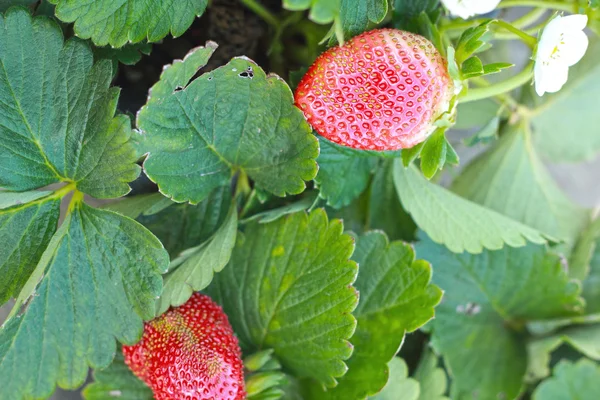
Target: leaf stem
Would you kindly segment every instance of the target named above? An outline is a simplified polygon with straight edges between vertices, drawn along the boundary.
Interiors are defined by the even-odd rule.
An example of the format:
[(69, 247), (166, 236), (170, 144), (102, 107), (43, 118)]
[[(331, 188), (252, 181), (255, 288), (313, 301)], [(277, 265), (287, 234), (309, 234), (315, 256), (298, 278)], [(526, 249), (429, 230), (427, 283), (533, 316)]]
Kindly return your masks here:
[(526, 33), (507, 22), (502, 20), (495, 20), (494, 25), (498, 26), (516, 35), (526, 44), (533, 49), (537, 44), (537, 39), (534, 37)]
[(256, 0), (241, 0), (242, 4), (252, 11), (270, 25), (276, 29), (278, 29), (280, 25), (279, 19), (269, 10), (259, 2)]
[(75, 189), (74, 191), (71, 199), (68, 206), (67, 214), (69, 214), (82, 202), (83, 202), (84, 197), (84, 193), (79, 191)]
[(542, 8), (535, 8), (530, 11), (519, 18), (512, 21), (512, 25), (516, 27), (521, 29), (531, 25), (537, 21), (542, 17), (543, 17), (546, 12), (546, 10)]
[(571, 3), (571, 4), (559, 1), (533, 0), (504, 0), (496, 7), (499, 9), (513, 7), (535, 7), (545, 9), (551, 9), (564, 11), (572, 13), (576, 11), (577, 4)]
[(484, 99), (486, 98), (498, 96), (511, 91), (525, 84), (532, 79), (534, 62), (532, 61), (518, 74), (506, 80), (490, 86), (480, 88), (470, 89), (465, 96), (459, 99), (460, 104)]

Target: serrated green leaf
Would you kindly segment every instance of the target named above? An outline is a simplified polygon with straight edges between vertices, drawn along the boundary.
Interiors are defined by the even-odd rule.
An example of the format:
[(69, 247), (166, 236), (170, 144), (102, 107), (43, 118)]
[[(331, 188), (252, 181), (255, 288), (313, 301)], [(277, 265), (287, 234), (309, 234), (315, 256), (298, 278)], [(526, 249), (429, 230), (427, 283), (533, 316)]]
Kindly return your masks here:
[[(586, 55), (579, 63), (570, 68), (569, 75), (570, 79), (560, 92), (553, 94), (546, 93), (543, 98), (544, 102), (532, 110), (533, 139), (536, 147), (543, 156), (554, 162), (575, 162), (592, 159), (600, 150), (600, 114), (597, 109), (597, 94), (600, 89), (600, 41), (596, 39), (591, 39)], [(576, 140), (572, 139), (568, 132), (576, 132)]]
[(147, 104), (138, 115), (138, 126), (144, 133), (141, 148), (149, 154), (144, 163), (144, 168), (149, 178), (158, 184), (162, 193), (175, 200), (196, 203), (203, 200), (213, 189), (228, 184), (236, 170), (241, 169), (261, 188), (281, 197), (302, 192), (306, 181), (313, 179), (317, 172), (318, 143), (301, 111), (294, 106), (292, 93), (284, 81), (274, 75), (267, 76), (258, 65), (244, 57), (235, 58), (226, 65), (190, 81), (194, 75), (209, 59), (217, 45), (210, 43), (206, 46), (194, 50), (182, 61), (178, 61), (165, 69), (160, 80), (153, 88)]
[(325, 391), (318, 387), (312, 387), (310, 398), (315, 400), (330, 399), (365, 399), (378, 393), (388, 383), (388, 372), (386, 366), (398, 351), (404, 339), (404, 334), (415, 330), (433, 318), (435, 306), (439, 303), (442, 293), (438, 287), (430, 285), (431, 273), (431, 265), (425, 261), (415, 259), (414, 251), (410, 245), (402, 242), (389, 243), (385, 235), (378, 232), (370, 232), (360, 237), (357, 241), (356, 249), (352, 258), (360, 265), (358, 277), (354, 285), (359, 291), (361, 299), (354, 313), (358, 323), (356, 330), (350, 341), (354, 346), (354, 352), (347, 363), (349, 370), (340, 380), (336, 388)]
[(143, 320), (153, 317), (155, 299), (162, 291), (162, 279), (160, 275), (168, 266), (168, 256), (161, 244), (152, 234), (132, 220), (110, 211), (94, 209), (80, 202), (73, 209), (58, 230), (17, 300), (16, 311), (29, 299), (21, 315), (15, 315), (6, 322), (0, 330), (0, 375), (3, 379), (2, 395), (12, 399), (44, 398), (49, 396), (57, 383), (60, 387), (72, 389), (82, 385), (87, 375), (88, 367), (103, 368), (109, 365), (116, 351), (115, 339), (127, 344), (135, 343), (142, 334)]
[(342, 234), (343, 226), (339, 220), (328, 222), (324, 210), (316, 210), (308, 215), (302, 212), (291, 215), (268, 224), (250, 224), (243, 234), (238, 234), (237, 242), (229, 265), (217, 275), (207, 290), (208, 294), (223, 306), (245, 352), (272, 348), (276, 357), (286, 369), (298, 377), (311, 378), (329, 387), (336, 386), (336, 379), (344, 374), (347, 368), (344, 362), (353, 352), (348, 340), (355, 330), (356, 321), (351, 313), (358, 302), (356, 290), (352, 287), (357, 271), (356, 264), (349, 260), (354, 247), (352, 237)]
[(94, 382), (86, 386), (82, 392), (84, 400), (112, 400), (116, 399), (123, 400), (153, 400), (154, 398), (151, 389), (135, 376), (124, 362), (123, 356), (121, 351), (117, 351), (115, 358), (110, 366), (105, 369), (99, 369), (94, 371), (93, 376)]
[(240, 221), (240, 224), (243, 224), (255, 221), (259, 223), (267, 223), (275, 221), (287, 215), (310, 209), (315, 203), (319, 194), (315, 191), (310, 192), (304, 198), (288, 205), (273, 209), (258, 213), (251, 216)]
[(423, 355), (415, 372), (414, 377), (420, 384), (420, 391), (419, 400), (450, 400), (445, 395), (448, 386), (446, 373), (442, 368), (438, 368), (438, 357), (431, 351), (426, 350)]
[(533, 400), (569, 400), (573, 399), (592, 400), (600, 397), (600, 367), (598, 364), (586, 359), (581, 359), (575, 363), (565, 360), (561, 360), (554, 369), (553, 373), (553, 377), (543, 382), (533, 393)]
[(114, 48), (109, 46), (103, 47), (94, 47), (94, 54), (97, 59), (108, 59), (112, 61), (113, 71), (116, 72), (119, 63), (126, 65), (133, 65), (140, 61), (143, 55), (150, 55), (153, 46), (150, 43), (142, 42), (140, 43), (128, 44), (120, 48)]
[(404, 360), (398, 357), (394, 357), (388, 364), (389, 370), (389, 379), (386, 385), (381, 392), (369, 398), (373, 400), (418, 400), (422, 389), (418, 382), (414, 379), (408, 377), (408, 368)]
[(56, 16), (62, 21), (74, 24), (74, 29), (77, 36), (86, 39), (91, 38), (97, 46), (103, 46), (109, 44), (113, 47), (121, 47), (129, 42), (135, 43), (146, 39), (150, 42), (155, 42), (163, 38), (170, 33), (175, 37), (182, 35), (189, 27), (197, 16), (203, 15), (209, 0), (169, 0), (153, 1), (149, 3), (145, 0), (49, 0), (49, 2), (56, 5)]
[(465, 251), (472, 253), (480, 253), (484, 248), (492, 250), (500, 249), (506, 244), (513, 247), (525, 246), (527, 240), (534, 243), (542, 243), (546, 241), (543, 235), (538, 231), (506, 217), (490, 209), (480, 206), (449, 191), (442, 187), (428, 181), (413, 167), (405, 168), (396, 160), (394, 168), (394, 181), (400, 200), (407, 211), (411, 214), (417, 225), (429, 235), (436, 243), (442, 243), (452, 251), (459, 253)]
[(320, 196), (327, 200), (327, 204), (334, 208), (340, 208), (348, 205), (359, 196), (367, 187), (373, 170), (377, 164), (378, 158), (371, 156), (362, 156), (359, 151), (340, 146), (326, 140), (319, 140), (320, 146), (320, 152), (317, 162), (319, 166), (319, 170), (315, 180), (320, 191)]
[(595, 360), (600, 360), (600, 325), (597, 324), (593, 325), (583, 325), (568, 327), (548, 336), (533, 339), (528, 343), (527, 348), (529, 359), (527, 375), (528, 380), (533, 382), (546, 378), (550, 373), (550, 357), (551, 353), (564, 343), (568, 344), (579, 352), (586, 356)]
[(212, 280), (215, 273), (221, 272), (229, 262), (236, 238), (237, 228), (237, 211), (235, 205), (232, 205), (228, 215), (222, 225), (208, 241), (198, 246), (186, 250), (177, 258), (171, 262), (169, 274), (164, 278), (164, 289), (157, 303), (157, 316), (163, 314), (170, 306), (177, 307), (185, 303), (195, 291), (200, 291), (206, 288)]
[(393, 23), (395, 28), (409, 31), (416, 32), (420, 26), (419, 21), (419, 17), (424, 13), (427, 15), (433, 14), (439, 7), (439, 0), (395, 0), (393, 8)]
[(169, 199), (158, 193), (152, 193), (148, 194), (143, 194), (124, 198), (121, 200), (111, 203), (106, 204), (103, 208), (117, 212), (130, 218), (135, 219), (141, 216), (146, 216), (153, 215), (175, 204)]
[(0, 187), (16, 191), (31, 190), (61, 181), (75, 182), (77, 189), (97, 198), (112, 198), (122, 196), (130, 190), (128, 184), (139, 175), (134, 148), (129, 142), (131, 131), (129, 118), (122, 115), (115, 116), (119, 90), (110, 86), (112, 71), (110, 62), (106, 60), (93, 64), (93, 56), (89, 46), (79, 39), (72, 39), (63, 44), (62, 32), (55, 23), (44, 17), (31, 17), (27, 11), (18, 8), (10, 10), (0, 18), (0, 61), (3, 66), (4, 76), (0, 83), (0, 118), (3, 122), (0, 128), (0, 157), (3, 161), (0, 167)]
[(483, 75), (485, 72), (483, 64), (480, 59), (476, 56), (472, 56), (463, 62), (461, 68), (461, 72), (462, 76), (466, 79), (474, 77)]
[(505, 69), (511, 68), (515, 65), (510, 63), (504, 63), (500, 62), (498, 63), (494, 63), (488, 64), (483, 66), (483, 75), (487, 75), (499, 73)]
[(466, 29), (460, 37), (456, 47), (456, 59), (459, 66), (486, 44), (484, 36), (489, 30), (489, 26), (494, 20), (488, 20), (480, 25)]
[(17, 296), (37, 264), (56, 229), (60, 212), (60, 199), (52, 196), (52, 192), (38, 191), (17, 193), (0, 191), (0, 253), (0, 305)]
[(448, 142), (446, 141), (445, 134), (445, 129), (439, 127), (426, 141), (420, 153), (421, 161), (420, 165), (424, 176), (428, 179), (431, 179), (437, 172), (437, 171), (442, 169), (446, 160)]
[(445, 290), (443, 302), (436, 308), (436, 319), (432, 322), (434, 347), (441, 352), (453, 376), (452, 398), (456, 400), (479, 398), (485, 399), (500, 398), (514, 399), (521, 391), (527, 365), (526, 346), (526, 336), (516, 328), (526, 320), (552, 318), (576, 313), (582, 309), (583, 301), (579, 296), (580, 286), (576, 281), (571, 281), (564, 270), (559, 256), (547, 251), (544, 246), (530, 245), (520, 248), (507, 247), (498, 251), (484, 251), (481, 255), (455, 254), (425, 238), (416, 245), (417, 255), (428, 260), (437, 267), (433, 282)]
[(345, 36), (350, 37), (357, 35), (368, 30), (371, 25), (381, 22), (385, 17), (388, 11), (388, 0), (341, 0), (340, 15), (339, 15)]
[(382, 163), (376, 171), (369, 190), (368, 209), (367, 216), (366, 229), (378, 229), (384, 231), (391, 240), (400, 240), (410, 241), (414, 240), (417, 228), (414, 222), (402, 206), (399, 200), (393, 181), (393, 168), (394, 164), (393, 160), (386, 160), (386, 162)]
[(545, 236), (562, 240), (572, 245), (577, 235), (589, 219), (589, 213), (573, 203), (562, 193), (549, 174), (532, 146), (531, 135), (527, 127), (513, 126), (506, 129), (495, 145), (468, 165), (462, 173), (452, 184), (452, 191), (463, 197), (538, 230)]
[[(222, 224), (226, 217), (232, 201), (231, 189), (226, 186), (215, 189), (207, 198), (197, 205), (183, 204), (172, 205), (158, 212), (147, 212), (136, 219), (158, 237), (174, 259), (183, 250), (199, 245), (211, 237)], [(150, 208), (154, 211), (157, 208)]]

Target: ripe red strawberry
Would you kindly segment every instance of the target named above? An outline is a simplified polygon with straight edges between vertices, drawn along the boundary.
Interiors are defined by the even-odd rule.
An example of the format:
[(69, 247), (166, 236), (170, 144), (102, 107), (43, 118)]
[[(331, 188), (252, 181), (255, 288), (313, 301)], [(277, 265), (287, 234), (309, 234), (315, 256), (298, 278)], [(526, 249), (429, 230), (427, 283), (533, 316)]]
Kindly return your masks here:
[(161, 316), (145, 324), (143, 336), (140, 342), (133, 346), (122, 346), (126, 365), (152, 389), (156, 400), (241, 400), (245, 398), (243, 367), (239, 345), (226, 316), (220, 307), (207, 296), (195, 293), (185, 304), (177, 308), (173, 308)]
[(427, 38), (411, 33), (393, 29), (380, 29), (363, 33), (341, 46), (329, 49), (316, 60), (298, 85), (295, 94), (296, 105), (302, 109), (307, 120), (319, 134), (338, 144), (363, 150), (394, 150), (412, 147), (424, 141), (433, 131), (433, 122), (448, 109), (453, 92), (453, 84), (448, 74), (446, 61)]

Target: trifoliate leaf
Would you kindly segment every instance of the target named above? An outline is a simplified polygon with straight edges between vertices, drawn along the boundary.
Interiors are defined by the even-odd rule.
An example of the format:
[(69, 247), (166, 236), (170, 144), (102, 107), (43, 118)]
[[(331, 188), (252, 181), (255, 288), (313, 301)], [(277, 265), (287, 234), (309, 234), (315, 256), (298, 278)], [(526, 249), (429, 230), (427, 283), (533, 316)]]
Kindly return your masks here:
[(56, 229), (60, 212), (60, 198), (52, 196), (52, 192), (37, 191), (16, 193), (0, 191), (0, 306), (12, 297), (16, 297), (35, 268)]
[(199, 68), (206, 64), (217, 45), (209, 42), (207, 46), (193, 50), (183, 61), (178, 61), (165, 69), (159, 82), (153, 87), (147, 104), (138, 115), (138, 126), (144, 133), (140, 147), (149, 154), (144, 163), (144, 168), (149, 178), (158, 184), (162, 193), (178, 202), (187, 201), (198, 203), (217, 187), (228, 185), (235, 171), (242, 169), (258, 187), (281, 197), (302, 192), (306, 181), (313, 179), (317, 172), (318, 143), (301, 111), (294, 106), (292, 93), (286, 83), (275, 75), (266, 75), (260, 67), (246, 57), (235, 58), (226, 65), (190, 81)]
[(399, 200), (393, 181), (393, 160), (386, 160), (376, 171), (369, 190), (367, 221), (367, 228), (384, 230), (391, 240), (400, 240), (410, 241), (414, 240), (417, 228), (414, 222), (408, 214), (403, 208)]
[(420, 384), (420, 391), (419, 400), (449, 400), (444, 394), (446, 393), (448, 384), (446, 373), (442, 368), (438, 368), (438, 357), (431, 351), (426, 350), (423, 355), (415, 372), (414, 377)]
[(320, 196), (327, 200), (327, 204), (334, 208), (340, 208), (348, 205), (359, 196), (366, 188), (368, 184), (373, 170), (377, 164), (378, 160), (376, 157), (360, 155), (360, 151), (337, 145), (321, 138), (320, 143), (320, 152), (317, 162), (319, 166), (319, 170), (315, 180), (318, 185), (320, 192)]
[(550, 373), (551, 353), (564, 343), (569, 345), (587, 357), (596, 360), (600, 360), (600, 324), (593, 324), (591, 325), (578, 325), (565, 328), (551, 335), (533, 339), (528, 342), (527, 349), (529, 358), (527, 376), (528, 380), (534, 382), (547, 377)]
[(230, 186), (216, 188), (207, 198), (197, 205), (183, 204), (176, 204), (157, 212), (142, 214), (137, 220), (147, 228), (159, 238), (174, 259), (183, 250), (199, 245), (210, 238), (222, 224), (226, 217), (231, 205), (232, 198)]
[(388, 381), (387, 365), (398, 351), (404, 339), (405, 333), (414, 331), (433, 317), (435, 306), (439, 303), (442, 293), (438, 287), (430, 285), (431, 273), (431, 265), (424, 260), (415, 260), (414, 248), (402, 242), (389, 243), (385, 235), (377, 232), (366, 233), (358, 239), (356, 249), (352, 258), (360, 265), (358, 277), (354, 285), (360, 294), (360, 301), (354, 313), (358, 323), (356, 330), (350, 341), (354, 346), (354, 351), (347, 363), (349, 370), (340, 380), (335, 388), (324, 391), (319, 387), (313, 387), (311, 398), (316, 400), (329, 399), (365, 399), (378, 393)]
[(442, 243), (451, 250), (458, 253), (465, 251), (472, 253), (480, 253), (484, 248), (493, 250), (500, 249), (506, 244), (515, 247), (524, 246), (527, 240), (534, 243), (545, 243), (544, 236), (538, 231), (513, 220), (485, 207), (480, 206), (449, 191), (442, 187), (427, 181), (414, 167), (404, 168), (400, 161), (396, 161), (394, 169), (394, 180), (400, 200), (405, 208), (411, 215), (419, 227), (425, 231), (435, 242)]
[(177, 258), (171, 262), (169, 274), (165, 276), (163, 292), (157, 304), (157, 316), (163, 314), (171, 306), (176, 307), (182, 305), (191, 297), (194, 292), (205, 289), (211, 282), (215, 273), (220, 272), (229, 262), (236, 238), (237, 228), (237, 211), (234, 204), (230, 210), (228, 215), (223, 224), (209, 240), (198, 246), (186, 250)]
[(113, 47), (120, 47), (129, 42), (135, 43), (146, 39), (150, 42), (155, 42), (163, 38), (170, 33), (175, 37), (182, 35), (189, 27), (195, 18), (203, 14), (209, 0), (163, 0), (150, 2), (143, 0), (48, 0), (56, 6), (56, 15), (60, 20), (70, 23), (74, 22), (74, 29), (77, 36), (86, 39), (91, 38), (97, 46), (103, 46), (109, 44)]
[(0, 374), (3, 378), (2, 395), (11, 399), (46, 398), (53, 392), (56, 383), (64, 388), (73, 389), (85, 382), (89, 366), (103, 368), (109, 365), (115, 355), (116, 347), (115, 339), (127, 344), (134, 344), (142, 335), (143, 319), (153, 318), (155, 299), (162, 291), (162, 279), (160, 275), (168, 266), (168, 257), (161, 244), (153, 235), (134, 221), (110, 211), (94, 209), (80, 202), (75, 205), (51, 241), (41, 260), (17, 300), (17, 312), (28, 298), (29, 300), (21, 315), (13, 315), (0, 330)]
[(95, 370), (93, 374), (94, 382), (86, 386), (82, 393), (85, 400), (109, 400), (113, 399), (124, 400), (153, 400), (154, 396), (150, 388), (135, 376), (124, 362), (122, 352), (118, 351), (112, 364), (105, 369), (101, 369)]
[(577, 235), (589, 220), (589, 213), (571, 202), (558, 187), (539, 158), (531, 142), (531, 134), (527, 125), (508, 127), (494, 146), (469, 164), (458, 178), (453, 182), (452, 190), (460, 196), (493, 210), (523, 224), (536, 229), (547, 237), (553, 237), (573, 244)]
[(553, 377), (543, 382), (533, 393), (533, 400), (569, 400), (573, 399), (592, 400), (600, 398), (600, 367), (598, 364), (586, 359), (581, 359), (575, 363), (565, 360), (561, 360), (554, 369), (553, 373)]
[(442, 355), (452, 375), (452, 398), (457, 400), (474, 398), (491, 399), (503, 398), (514, 399), (520, 393), (527, 368), (526, 337), (519, 329), (527, 320), (550, 318), (572, 314), (582, 310), (583, 302), (579, 296), (580, 288), (578, 283), (570, 280), (562, 266), (560, 257), (547, 251), (544, 246), (530, 245), (519, 248), (506, 247), (498, 251), (486, 251), (478, 255), (453, 253), (426, 238), (416, 245), (417, 255), (426, 259), (437, 267), (433, 282), (445, 291), (443, 300), (436, 310), (436, 318), (433, 322), (433, 345)]
[(26, 10), (10, 9), (0, 20), (0, 61), (3, 66), (3, 78), (0, 82), (0, 118), (3, 122), (0, 128), (0, 160), (0, 187), (16, 191), (31, 190), (61, 181), (74, 182), (78, 190), (98, 198), (112, 198), (122, 196), (130, 190), (128, 184), (139, 175), (134, 148), (129, 142), (131, 131), (129, 118), (123, 115), (115, 116), (119, 90), (110, 86), (112, 75), (111, 63), (105, 59), (93, 65), (93, 54), (86, 43), (78, 39), (72, 39), (63, 44), (62, 32), (54, 22), (44, 17), (32, 18)]
[(398, 357), (394, 357), (388, 364), (389, 370), (389, 379), (383, 390), (374, 396), (368, 398), (372, 400), (418, 400), (422, 389), (421, 385), (414, 379), (408, 377), (408, 368), (404, 360)]
[[(600, 40), (591, 40), (586, 56), (568, 71), (570, 78), (566, 85), (556, 94), (546, 94), (543, 98), (544, 102), (531, 111), (531, 121), (533, 128), (533, 139), (536, 147), (545, 157), (554, 162), (575, 162), (592, 159), (600, 150), (600, 114), (596, 108), (597, 100), (596, 95), (600, 89)], [(576, 140), (573, 140), (569, 132), (577, 132)]]
[(344, 362), (352, 354), (352, 347), (348, 341), (355, 329), (356, 321), (351, 313), (358, 302), (356, 290), (351, 286), (356, 276), (358, 266), (349, 259), (354, 248), (352, 237), (342, 234), (343, 226), (337, 219), (329, 222), (323, 209), (308, 214), (303, 212), (290, 215), (269, 224), (249, 224), (243, 234), (239, 234), (230, 262), (224, 270), (217, 275), (207, 290), (209, 295), (222, 305), (245, 352), (252, 352), (261, 349), (273, 348), (276, 357), (286, 369), (299, 378), (311, 378), (329, 387), (336, 386), (336, 379), (346, 372), (347, 368)]

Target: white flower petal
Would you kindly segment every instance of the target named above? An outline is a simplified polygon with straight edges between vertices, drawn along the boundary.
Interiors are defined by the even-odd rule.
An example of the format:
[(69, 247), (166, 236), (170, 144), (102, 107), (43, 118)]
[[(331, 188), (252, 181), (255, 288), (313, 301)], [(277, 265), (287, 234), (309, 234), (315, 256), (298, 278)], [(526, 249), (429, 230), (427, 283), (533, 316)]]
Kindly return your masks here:
[(577, 63), (583, 58), (588, 48), (589, 40), (585, 32), (581, 31), (570, 32), (570, 33), (564, 35), (563, 43), (560, 47), (560, 60), (569, 66), (571, 66)]
[[(568, 79), (568, 67), (565, 65), (554, 65), (550, 66), (544, 66), (544, 72), (539, 76), (541, 77), (540, 82), (536, 81), (536, 92), (545, 91), (543, 92), (553, 93), (558, 92), (564, 85)], [(539, 90), (538, 85), (540, 85)]]
[(494, 10), (500, 2), (500, 0), (442, 0), (443, 5), (448, 9), (451, 14), (460, 18), (467, 19), (475, 15), (481, 14), (485, 14)]
[(584, 30), (587, 24), (588, 20), (587, 15), (581, 14), (570, 15), (565, 17), (561, 17), (557, 22), (563, 30), (565, 32), (571, 31), (575, 31), (579, 30), (580, 31)]
[(542, 64), (540, 63), (536, 63), (534, 69), (534, 78), (535, 88), (536, 92), (540, 97), (544, 95), (546, 91), (545, 91), (543, 83), (544, 81), (544, 68)]

